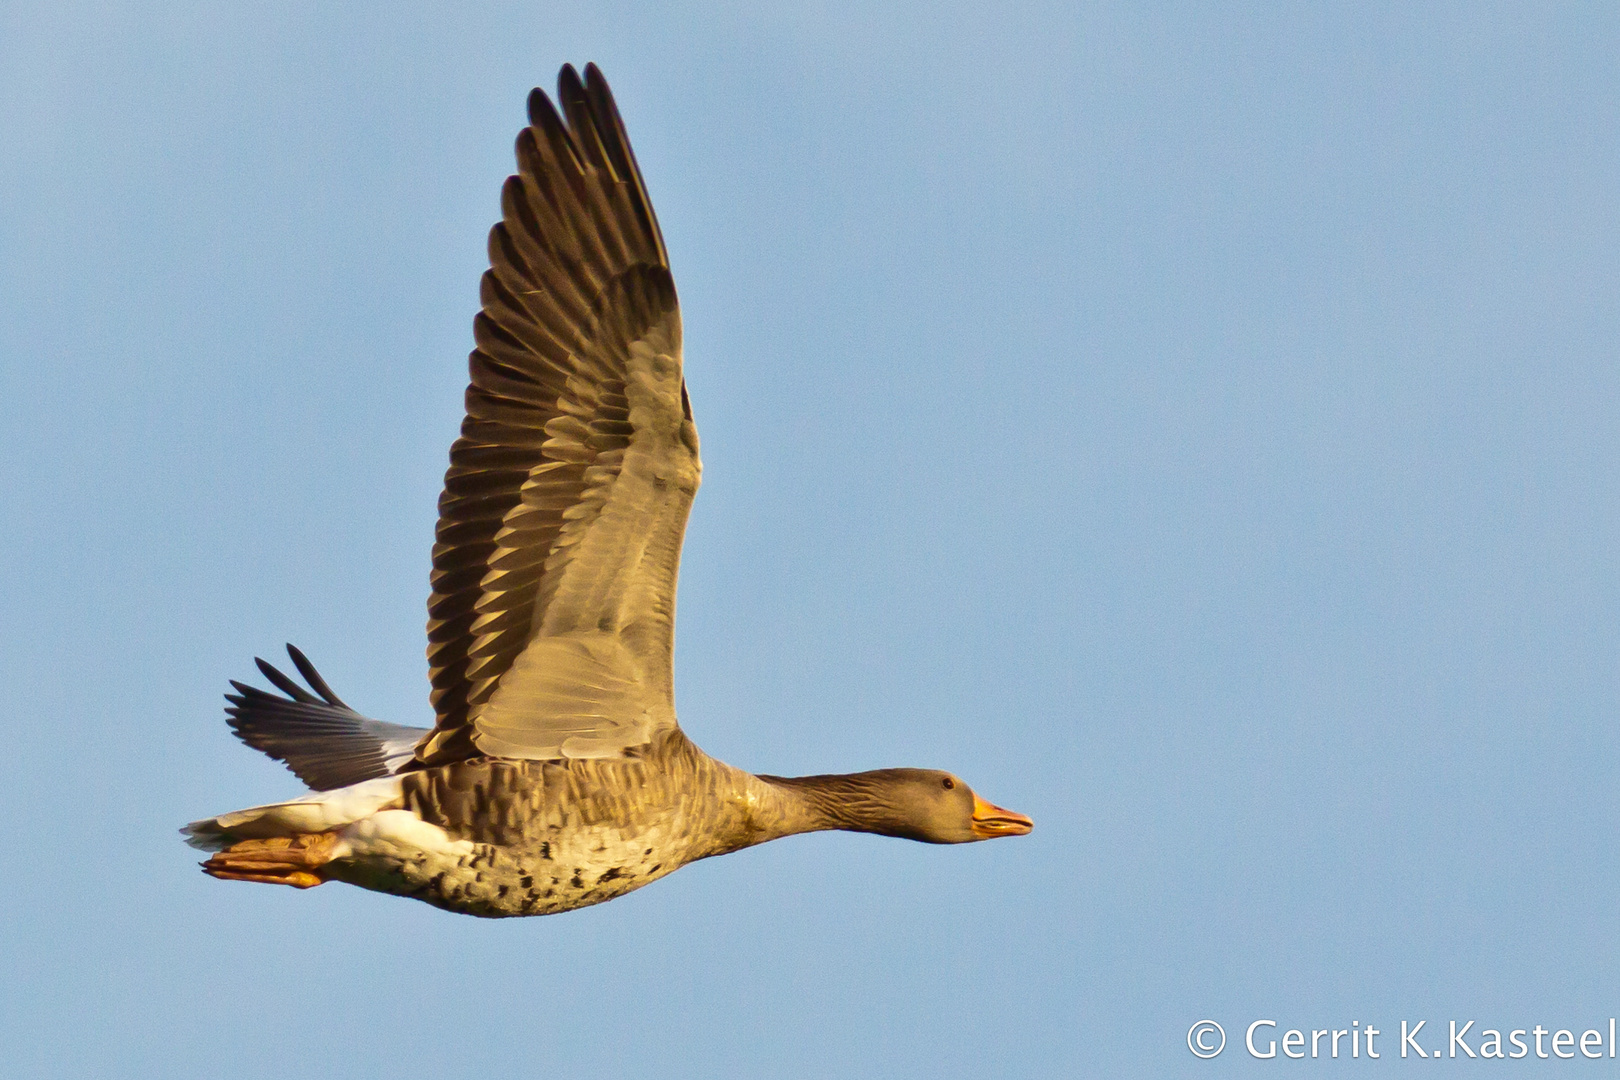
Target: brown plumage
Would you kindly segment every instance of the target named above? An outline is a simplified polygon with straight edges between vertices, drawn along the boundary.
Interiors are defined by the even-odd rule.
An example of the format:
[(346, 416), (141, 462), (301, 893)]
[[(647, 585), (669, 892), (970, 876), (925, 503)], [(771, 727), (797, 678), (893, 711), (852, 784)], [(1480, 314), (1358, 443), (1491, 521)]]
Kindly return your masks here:
[(250, 744), (284, 761), (316, 792), (297, 800), (208, 819), (186, 827), (192, 843), (218, 852), (203, 867), (216, 877), (304, 885), (338, 879), (477, 915), (546, 914), (611, 899), (692, 861), (794, 833), (839, 828), (949, 844), (1029, 832), (1030, 820), (986, 803), (950, 773), (907, 769), (793, 779), (750, 775), (706, 756), (680, 732), (673, 706), (673, 624), (680, 545), (701, 472), (698, 441), (682, 373), (680, 316), (667, 254), (636, 162), (606, 82), (592, 64), (582, 81), (570, 66), (561, 71), (556, 106), (538, 89), (529, 98), (530, 125), (517, 138), (518, 171), (502, 188), (502, 220), (491, 232), (462, 430), (451, 450), (434, 550), (428, 633), (435, 727), (428, 732), (369, 720), (343, 705), (297, 649), (288, 648), (310, 691), (261, 660), (260, 668), (285, 698), (238, 683), (230, 700), (231, 726)]

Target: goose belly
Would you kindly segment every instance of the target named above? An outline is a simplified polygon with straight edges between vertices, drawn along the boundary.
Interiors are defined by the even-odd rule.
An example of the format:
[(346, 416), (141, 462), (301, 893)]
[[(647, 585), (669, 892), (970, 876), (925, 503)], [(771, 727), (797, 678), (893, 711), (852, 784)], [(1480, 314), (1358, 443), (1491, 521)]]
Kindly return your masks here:
[(689, 860), (669, 857), (663, 828), (628, 829), (618, 824), (576, 825), (567, 830), (545, 830), (547, 837), (500, 845), (456, 838), (408, 810), (386, 810), (350, 826), (340, 834), (340, 848), (325, 869), (330, 878), (382, 892), (418, 899), (447, 910), (484, 917), (543, 915), (576, 909), (616, 898), (669, 873)]

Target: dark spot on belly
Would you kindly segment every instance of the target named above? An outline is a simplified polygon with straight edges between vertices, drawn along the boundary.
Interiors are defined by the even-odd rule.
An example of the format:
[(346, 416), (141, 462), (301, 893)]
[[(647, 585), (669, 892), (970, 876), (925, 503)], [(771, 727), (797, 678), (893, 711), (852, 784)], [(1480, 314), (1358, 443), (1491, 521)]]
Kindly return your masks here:
[(520, 878), (520, 886), (527, 889), (533, 886), (533, 879), (531, 875), (525, 875)]
[(608, 870), (599, 876), (597, 884), (600, 884), (614, 880), (621, 876), (621, 868), (614, 867)]
[(552, 858), (551, 851), (551, 846), (550, 842), (543, 842), (540, 846), (540, 857), (545, 860), (549, 860)]
[(661, 868), (661, 862), (660, 864), (656, 864), (647, 872), (650, 874), (654, 874), (658, 872)]
[(652, 848), (649, 848), (644, 851), (644, 855), (650, 855), (654, 852)]
[(580, 868), (576, 868), (570, 882), (572, 887), (577, 889), (583, 887), (582, 872)]
[(498, 887), (498, 897), (505, 897), (509, 890), (509, 885), (503, 884)]

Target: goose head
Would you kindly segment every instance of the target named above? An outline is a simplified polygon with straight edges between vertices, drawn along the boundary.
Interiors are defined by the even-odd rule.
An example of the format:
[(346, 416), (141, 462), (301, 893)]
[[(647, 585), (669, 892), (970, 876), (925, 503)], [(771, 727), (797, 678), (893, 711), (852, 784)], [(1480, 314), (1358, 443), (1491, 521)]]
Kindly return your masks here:
[(1001, 837), (1028, 834), (1033, 829), (1033, 820), (1026, 816), (988, 802), (952, 773), (935, 770), (884, 770), (907, 775), (897, 776), (886, 785), (889, 798), (903, 822), (901, 828), (889, 834), (931, 843), (964, 843)]

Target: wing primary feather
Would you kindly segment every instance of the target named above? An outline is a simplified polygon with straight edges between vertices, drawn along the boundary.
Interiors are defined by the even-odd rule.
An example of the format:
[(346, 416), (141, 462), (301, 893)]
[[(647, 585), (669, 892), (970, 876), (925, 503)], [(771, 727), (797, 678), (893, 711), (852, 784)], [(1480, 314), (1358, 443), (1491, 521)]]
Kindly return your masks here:
[(290, 643), (286, 643), (286, 648), (294, 664), (309, 686), (328, 703), (343, 708), (348, 708), (347, 704), (338, 698), (302, 651)]
[(296, 701), (307, 704), (317, 703), (318, 699), (290, 678), (261, 658), (256, 657), (255, 662), (262, 674), (274, 685)]
[(598, 109), (612, 137), (613, 152), (622, 158), (621, 178), (633, 187), (636, 197), (631, 201), (638, 219), (654, 243), (657, 262), (664, 267), (668, 267), (668, 258), (660, 227), (651, 209), (651, 202), (631, 143), (607, 81), (595, 63), (589, 63), (585, 70), (585, 88), (598, 103)]
[(560, 147), (568, 152), (570, 164), (576, 172), (583, 172), (583, 158), (572, 134), (564, 123), (555, 106), (542, 89), (535, 88), (529, 96), (529, 113), (531, 125), (547, 137), (547, 142), (553, 147)]
[(610, 93), (600, 71), (593, 62), (586, 65), (583, 89), (600, 145), (615, 181), (627, 182), (632, 174), (632, 168), (624, 153), (628, 140), (619, 137)]
[(572, 65), (565, 65), (559, 73), (557, 97), (578, 145), (591, 165), (601, 169), (610, 167), (590, 114), (588, 100), (578, 74)]

